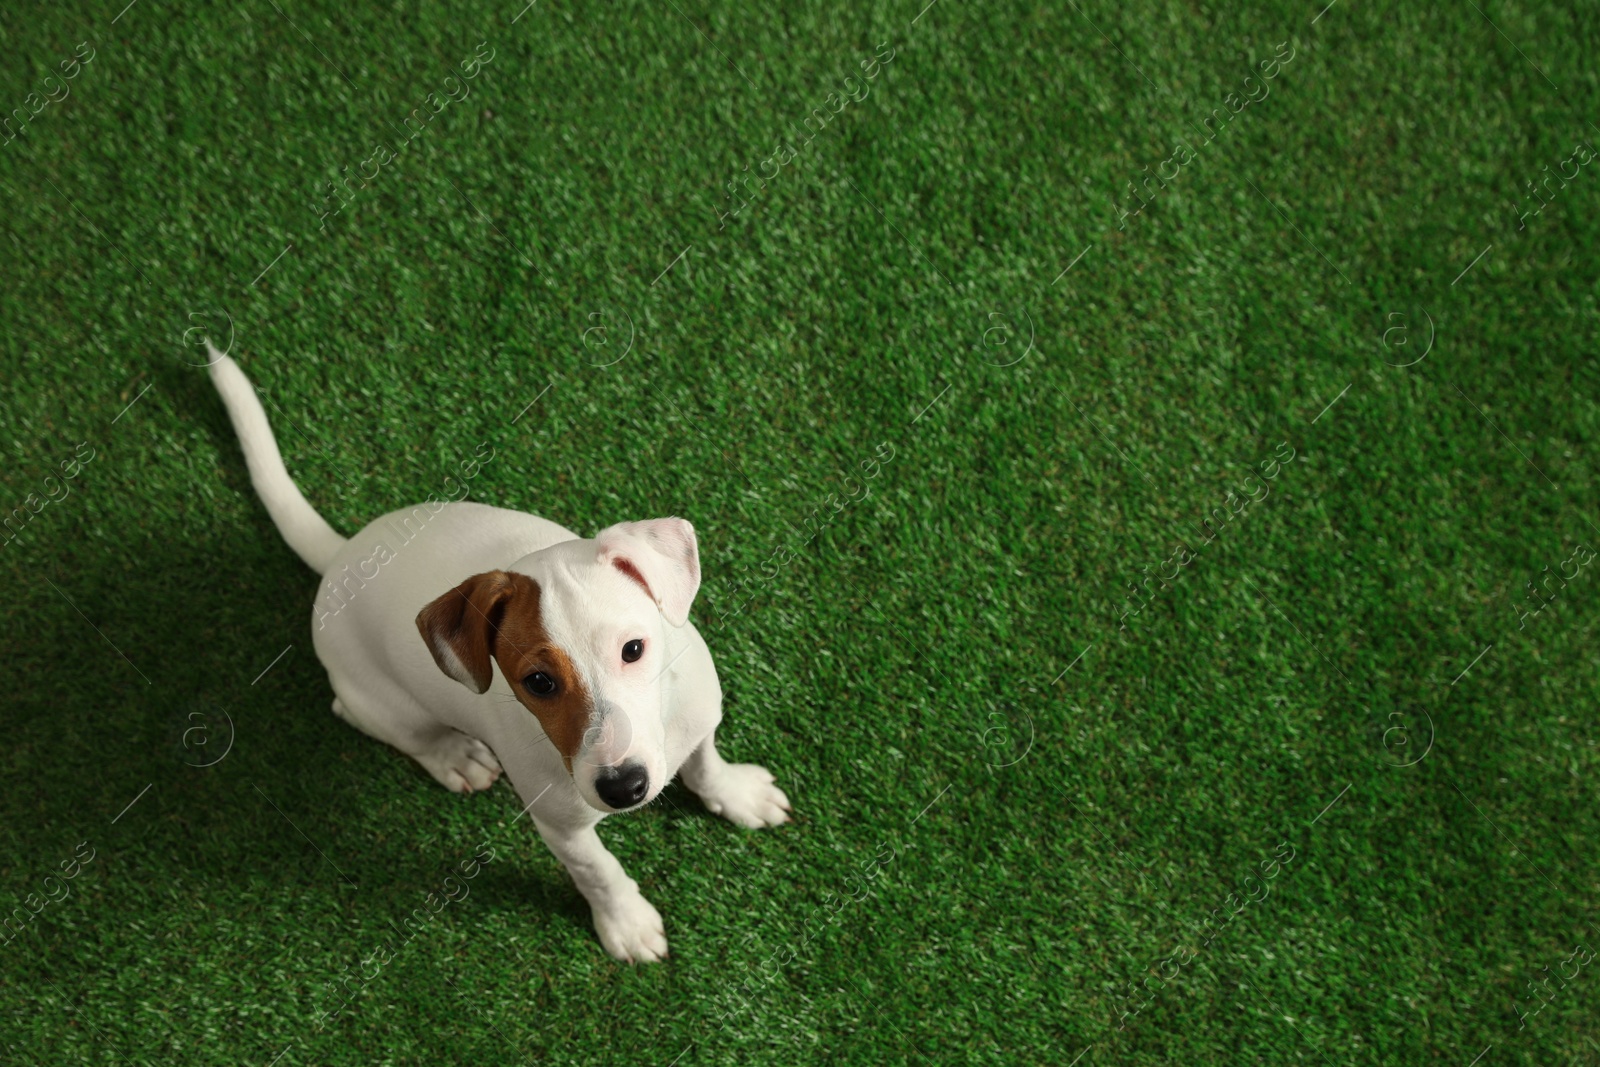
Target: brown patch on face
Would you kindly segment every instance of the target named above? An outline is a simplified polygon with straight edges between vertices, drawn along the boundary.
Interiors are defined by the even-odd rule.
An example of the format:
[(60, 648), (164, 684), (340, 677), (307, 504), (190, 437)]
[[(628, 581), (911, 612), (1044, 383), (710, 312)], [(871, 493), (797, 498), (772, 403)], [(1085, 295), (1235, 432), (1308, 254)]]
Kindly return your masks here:
[[(543, 626), (540, 608), (541, 589), (531, 577), (513, 572), (497, 571), (476, 575), (429, 604), (417, 617), (417, 626), (441, 670), (482, 694), (492, 681), (490, 658), (497, 662), (516, 697), (537, 719), (570, 770), (592, 716), (593, 700), (568, 654), (551, 642)], [(538, 671), (555, 682), (555, 692), (543, 697), (532, 692), (522, 682)]]

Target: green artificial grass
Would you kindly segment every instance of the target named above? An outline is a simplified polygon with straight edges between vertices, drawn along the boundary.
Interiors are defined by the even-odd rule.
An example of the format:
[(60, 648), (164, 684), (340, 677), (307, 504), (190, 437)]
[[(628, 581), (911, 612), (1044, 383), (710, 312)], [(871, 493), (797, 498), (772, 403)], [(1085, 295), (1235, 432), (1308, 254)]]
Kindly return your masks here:
[[(1596, 845), (1597, 314), (1599, 172), (1574, 149), (1600, 135), (1596, 9), (1560, 4), (1160, 3), (782, 5), (172, 3), (115, 1), (0, 14), (3, 242), (5, 695), (0, 900), (15, 924), (0, 947), (1, 1060), (29, 1065), (538, 1063), (1567, 1064), (1600, 1057)], [(793, 825), (751, 834), (710, 815), (682, 786), (600, 833), (666, 919), (671, 960), (633, 969), (605, 956), (572, 883), (530, 830), (508, 785), (464, 799), (335, 718), (308, 630), (315, 580), (273, 531), (203, 369), (205, 336), (235, 355), (265, 395), (292, 476), (337, 529), (437, 495), (477, 456), (471, 499), (540, 513), (588, 535), (611, 522), (678, 513), (696, 523), (706, 578), (695, 610), (726, 687), (725, 754), (771, 767), (797, 808)]]

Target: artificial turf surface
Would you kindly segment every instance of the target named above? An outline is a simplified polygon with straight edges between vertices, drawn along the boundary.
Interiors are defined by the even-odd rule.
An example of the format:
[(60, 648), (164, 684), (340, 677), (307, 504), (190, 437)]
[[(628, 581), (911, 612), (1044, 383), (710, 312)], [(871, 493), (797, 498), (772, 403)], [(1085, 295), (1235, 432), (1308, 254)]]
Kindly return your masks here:
[[(24, 1064), (752, 1063), (847, 1062), (1562, 1064), (1600, 1057), (1596, 842), (1595, 631), (1596, 174), (1573, 150), (1597, 131), (1596, 9), (1532, 4), (1269, 3), (1234, 12), (1192, 3), (734, 5), (135, 3), (5, 12), (0, 106), (19, 109), (0, 152), (3, 257), (5, 784), (0, 808), (2, 1058)], [(195, 345), (209, 334), (262, 389), (293, 477), (340, 530), (434, 495), (488, 444), (471, 498), (540, 513), (587, 534), (618, 520), (679, 513), (697, 524), (706, 579), (695, 610), (726, 687), (725, 754), (769, 766), (797, 805), (792, 826), (750, 834), (709, 815), (682, 786), (600, 833), (666, 918), (671, 960), (635, 969), (608, 959), (568, 878), (530, 831), (508, 786), (463, 799), (335, 718), (307, 628), (315, 581), (271, 529)], [(407, 941), (396, 929), (461, 872), (452, 900)]]

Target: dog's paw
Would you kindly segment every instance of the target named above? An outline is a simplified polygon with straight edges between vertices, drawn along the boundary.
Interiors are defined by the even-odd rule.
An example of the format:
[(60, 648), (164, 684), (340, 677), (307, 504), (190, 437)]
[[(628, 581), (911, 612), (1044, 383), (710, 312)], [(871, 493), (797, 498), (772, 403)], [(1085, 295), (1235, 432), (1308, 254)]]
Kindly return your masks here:
[(780, 825), (788, 821), (791, 808), (788, 798), (774, 783), (774, 776), (763, 767), (752, 764), (728, 764), (720, 776), (708, 785), (701, 797), (709, 810), (740, 826), (750, 829), (758, 829)]
[(669, 953), (662, 918), (655, 908), (636, 889), (603, 906), (595, 906), (593, 910), (594, 925), (602, 945), (611, 956), (623, 962), (642, 963), (659, 961)]
[(442, 784), (453, 792), (468, 794), (489, 789), (502, 773), (502, 768), (489, 748), (479, 740), (452, 730), (429, 750), (416, 756), (418, 762)]

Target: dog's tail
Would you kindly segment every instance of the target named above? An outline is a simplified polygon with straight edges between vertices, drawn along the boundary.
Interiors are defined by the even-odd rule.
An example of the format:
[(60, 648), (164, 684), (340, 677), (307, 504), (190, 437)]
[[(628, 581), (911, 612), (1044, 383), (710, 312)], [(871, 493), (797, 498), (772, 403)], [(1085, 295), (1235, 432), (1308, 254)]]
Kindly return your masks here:
[(218, 352), (207, 341), (211, 359), (210, 376), (224, 402), (241, 445), (254, 488), (288, 545), (319, 575), (324, 574), (336, 553), (347, 542), (312, 508), (291, 479), (280, 454), (266, 414), (249, 379), (232, 359)]

